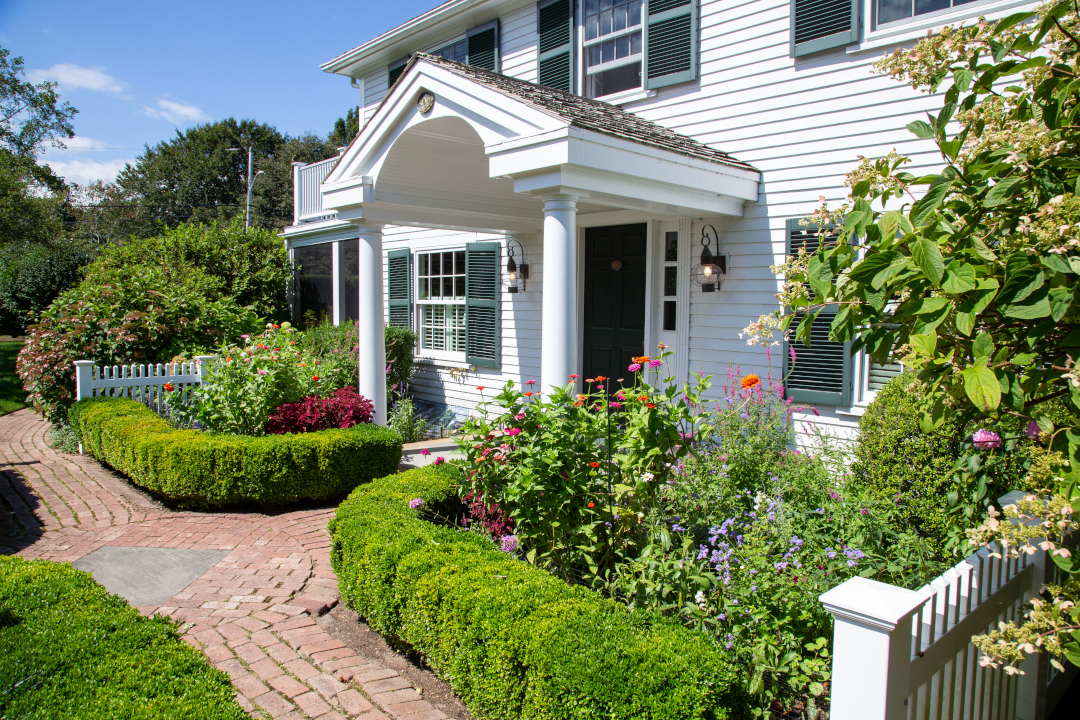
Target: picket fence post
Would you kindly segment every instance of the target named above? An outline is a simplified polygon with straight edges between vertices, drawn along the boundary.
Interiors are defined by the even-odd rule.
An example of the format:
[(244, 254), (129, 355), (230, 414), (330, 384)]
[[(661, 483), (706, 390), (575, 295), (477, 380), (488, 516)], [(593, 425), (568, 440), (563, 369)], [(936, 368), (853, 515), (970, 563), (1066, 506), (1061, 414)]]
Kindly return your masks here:
[(905, 720), (912, 646), (912, 618), (926, 598), (925, 594), (860, 577), (854, 577), (820, 596), (820, 601), (834, 617), (833, 670), (831, 682), (830, 717), (836, 720)]
[(204, 366), (208, 367), (216, 361), (217, 357), (216, 355), (199, 355), (194, 358), (197, 363), (197, 372), (201, 377), (202, 373), (202, 370)]
[(93, 366), (94, 364), (92, 360), (76, 360), (74, 363), (76, 370), (76, 400), (80, 400), (93, 397), (92, 378), (93, 380)]

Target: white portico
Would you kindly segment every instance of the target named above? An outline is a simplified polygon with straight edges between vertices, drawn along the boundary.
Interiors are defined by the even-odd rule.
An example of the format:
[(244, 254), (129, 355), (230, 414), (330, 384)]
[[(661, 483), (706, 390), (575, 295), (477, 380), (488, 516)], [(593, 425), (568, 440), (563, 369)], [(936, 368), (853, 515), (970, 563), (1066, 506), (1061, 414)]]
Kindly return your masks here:
[(517, 237), (541, 235), (543, 263), (540, 338), (540, 389), (563, 384), (571, 373), (579, 372), (582, 311), (579, 226), (585, 218), (591, 226), (666, 218), (742, 217), (744, 203), (756, 201), (759, 172), (721, 152), (612, 106), (428, 55), (416, 54), (380, 106), (321, 184), (322, 207), (340, 223), (352, 223), (358, 236), (360, 393), (374, 401), (378, 422), (385, 422), (384, 258), (382, 229), (386, 226), (445, 229)]

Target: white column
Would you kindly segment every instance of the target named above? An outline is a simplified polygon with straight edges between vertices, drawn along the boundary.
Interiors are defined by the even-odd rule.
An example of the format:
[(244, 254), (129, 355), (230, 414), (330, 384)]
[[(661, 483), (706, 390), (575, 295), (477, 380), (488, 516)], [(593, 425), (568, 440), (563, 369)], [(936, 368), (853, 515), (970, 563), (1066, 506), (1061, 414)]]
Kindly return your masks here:
[(340, 325), (344, 318), (345, 299), (344, 294), (344, 268), (343, 245), (342, 241), (333, 241), (332, 246), (332, 321), (335, 326)]
[(358, 321), (359, 371), (358, 393), (373, 402), (375, 410), (374, 423), (380, 425), (386, 425), (386, 361), (385, 354), (382, 226), (361, 224), (359, 228), (359, 316)]
[(576, 371), (579, 306), (577, 294), (577, 236), (576, 217), (578, 196), (566, 194), (544, 195), (542, 314), (541, 391), (548, 394), (553, 386), (564, 386), (570, 381), (568, 376)]
[(912, 616), (927, 597), (921, 593), (855, 576), (822, 595), (819, 599), (834, 617), (834, 634), (830, 715), (834, 720), (906, 720), (912, 653)]

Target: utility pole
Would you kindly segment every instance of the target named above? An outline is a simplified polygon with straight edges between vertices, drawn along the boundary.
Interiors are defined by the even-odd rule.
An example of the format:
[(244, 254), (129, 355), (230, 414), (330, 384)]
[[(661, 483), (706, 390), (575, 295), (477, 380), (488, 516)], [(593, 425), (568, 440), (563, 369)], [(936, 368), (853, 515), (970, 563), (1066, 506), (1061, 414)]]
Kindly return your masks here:
[[(254, 180), (264, 172), (260, 171), (253, 176), (253, 147), (249, 145), (246, 149), (248, 154), (247, 177), (246, 207), (245, 218), (245, 231), (250, 230), (250, 224), (252, 205), (252, 193)], [(243, 148), (228, 148), (229, 151), (239, 151)]]

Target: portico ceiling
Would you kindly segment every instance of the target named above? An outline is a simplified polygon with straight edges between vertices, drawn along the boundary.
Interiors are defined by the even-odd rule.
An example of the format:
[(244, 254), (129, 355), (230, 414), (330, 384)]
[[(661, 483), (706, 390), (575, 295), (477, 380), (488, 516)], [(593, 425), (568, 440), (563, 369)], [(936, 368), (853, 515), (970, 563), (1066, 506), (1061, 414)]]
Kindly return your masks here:
[[(579, 197), (578, 213), (631, 209), (672, 216), (741, 215), (744, 203), (757, 201), (758, 171), (726, 154), (610, 105), (418, 53), (322, 185), (324, 207), (337, 210), (339, 220), (510, 233), (535, 232), (542, 226), (542, 197), (564, 193)], [(434, 94), (434, 107), (422, 113), (416, 102), (425, 91)]]

